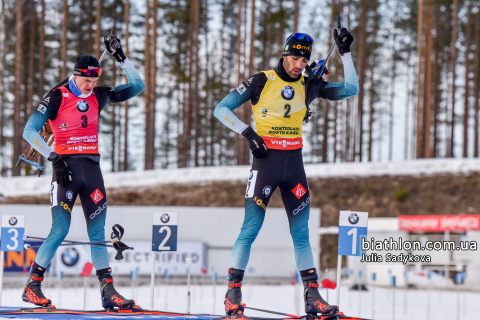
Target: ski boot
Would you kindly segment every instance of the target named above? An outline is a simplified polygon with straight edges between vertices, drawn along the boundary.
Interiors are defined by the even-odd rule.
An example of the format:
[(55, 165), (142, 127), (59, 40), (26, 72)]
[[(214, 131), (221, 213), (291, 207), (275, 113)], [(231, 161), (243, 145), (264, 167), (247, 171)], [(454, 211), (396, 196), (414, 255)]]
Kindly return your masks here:
[(51, 300), (47, 299), (44, 295), (41, 289), (41, 283), (44, 279), (45, 268), (41, 267), (37, 263), (33, 262), (30, 270), (30, 274), (29, 278), (26, 283), (24, 291), (22, 295), (22, 300), (33, 304), (38, 306), (45, 307), (53, 307)]
[(319, 285), (317, 281), (318, 279), (318, 275), (315, 268), (300, 271), (304, 287), (304, 291), (305, 311), (307, 315), (307, 318), (316, 318), (318, 313), (321, 316), (332, 316), (332, 319), (336, 319), (336, 316), (338, 312), (338, 307), (334, 305), (329, 305), (321, 296), (318, 289)]
[(105, 269), (99, 270), (96, 273), (98, 277), (100, 284), (100, 288), (102, 303), (103, 308), (108, 309), (118, 308), (121, 309), (131, 309), (135, 307), (135, 301), (130, 299), (126, 299), (116, 291), (113, 285), (113, 279), (111, 275), (111, 271), (110, 267)]
[(236, 314), (240, 314), (240, 315), (244, 313), (244, 307), (242, 304), (242, 297), (241, 288), (244, 274), (244, 270), (235, 269), (231, 267), (228, 272), (227, 280), (229, 281), (228, 285), (228, 289), (225, 296), (225, 302), (224, 300), (226, 314), (229, 315)]

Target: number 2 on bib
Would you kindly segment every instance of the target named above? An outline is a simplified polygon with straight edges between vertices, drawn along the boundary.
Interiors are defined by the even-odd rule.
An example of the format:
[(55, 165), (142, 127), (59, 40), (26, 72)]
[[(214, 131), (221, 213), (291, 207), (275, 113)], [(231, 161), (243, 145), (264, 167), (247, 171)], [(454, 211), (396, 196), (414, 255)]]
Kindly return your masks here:
[(285, 110), (284, 118), (290, 118), (290, 115), (289, 115), (291, 111), (291, 106), (290, 104), (286, 104), (284, 108)]

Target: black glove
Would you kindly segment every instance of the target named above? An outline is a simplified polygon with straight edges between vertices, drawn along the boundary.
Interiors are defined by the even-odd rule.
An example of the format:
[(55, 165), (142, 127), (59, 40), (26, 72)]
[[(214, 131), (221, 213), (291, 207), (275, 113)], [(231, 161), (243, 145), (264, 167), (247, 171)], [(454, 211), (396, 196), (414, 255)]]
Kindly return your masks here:
[(247, 140), (249, 144), (249, 146), (254, 157), (257, 159), (267, 158), (268, 156), (267, 150), (268, 151), (263, 139), (249, 126), (242, 133), (242, 134)]
[(109, 36), (104, 37), (104, 42), (106, 46), (106, 48), (109, 53), (113, 55), (118, 62), (123, 62), (126, 58), (120, 43), (120, 40), (117, 38), (112, 34)]
[(312, 110), (307, 106), (307, 110), (303, 120), (306, 123), (308, 123), (311, 119), (314, 113), (315, 115), (315, 112), (314, 111), (310, 111)]
[(54, 169), (57, 183), (65, 187), (72, 181), (72, 173), (68, 168), (61, 155), (59, 155), (54, 152), (52, 152), (48, 159), (48, 160), (52, 162), (52, 166)]
[(354, 40), (352, 35), (350, 34), (346, 28), (341, 28), (340, 31), (340, 35), (337, 34), (337, 29), (335, 29), (333, 33), (335, 42), (338, 47), (340, 54), (342, 55), (345, 53), (350, 52), (350, 47), (353, 41)]

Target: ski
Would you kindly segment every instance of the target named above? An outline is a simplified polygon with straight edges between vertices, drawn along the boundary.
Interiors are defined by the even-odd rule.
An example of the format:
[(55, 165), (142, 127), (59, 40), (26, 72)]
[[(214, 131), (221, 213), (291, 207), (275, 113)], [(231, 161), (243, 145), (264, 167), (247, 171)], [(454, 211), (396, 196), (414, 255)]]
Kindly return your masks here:
[(229, 319), (244, 320), (291, 320), (296, 318), (277, 318), (255, 317), (250, 317), (242, 315), (232, 315), (224, 316), (220, 315), (198, 314), (190, 314), (170, 312), (151, 310), (145, 310), (136, 305), (136, 308), (128, 309), (119, 309), (97, 310), (84, 311), (80, 310), (58, 309), (53, 306), (51, 307), (23, 308), (14, 310), (0, 311), (0, 317), (3, 316), (28, 315), (35, 314), (37, 315), (42, 314), (63, 315), (82, 316), (102, 315), (107, 317), (112, 316), (118, 317), (119, 316), (166, 316), (170, 319), (177, 319), (175, 318), (184, 319), (204, 319), (225, 320)]
[(245, 320), (289, 320), (298, 319), (289, 317), (285, 318), (285, 317), (281, 318), (277, 318), (257, 317), (253, 317), (242, 315), (230, 315), (219, 318), (214, 318), (217, 320), (226, 320), (230, 319)]
[(245, 309), (249, 309), (257, 311), (262, 312), (273, 314), (286, 316), (290, 318), (287, 319), (296, 319), (315, 320), (313, 319), (322, 320), (337, 320), (341, 319), (348, 320), (371, 320), (369, 319), (354, 317), (352, 317), (344, 315), (343, 312), (339, 312), (335, 314), (323, 315), (306, 315), (302, 316), (285, 313), (274, 311), (248, 307), (244, 305)]
[[(25, 308), (14, 310), (4, 311), (0, 311), (0, 315), (31, 314), (59, 314), (82, 315), (111, 315), (118, 316), (119, 314), (138, 315), (150, 315), (189, 316), (186, 314), (170, 312), (156, 311), (146, 310), (139, 307), (130, 309), (119, 309), (97, 310), (92, 310), (84, 311), (80, 310), (62, 309), (58, 309), (53, 306), (51, 307)], [(200, 316), (204, 317), (209, 315), (189, 315), (192, 316)], [(214, 319), (221, 318), (221, 316), (216, 316), (217, 317)]]

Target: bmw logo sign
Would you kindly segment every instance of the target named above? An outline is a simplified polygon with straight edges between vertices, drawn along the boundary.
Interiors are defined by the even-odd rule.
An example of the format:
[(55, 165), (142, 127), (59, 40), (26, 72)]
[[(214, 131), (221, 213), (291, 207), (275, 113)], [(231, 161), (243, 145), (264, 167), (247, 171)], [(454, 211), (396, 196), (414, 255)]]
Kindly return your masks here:
[(253, 172), (250, 172), (249, 179), (250, 181), (253, 177)]
[(294, 88), (288, 85), (284, 87), (283, 87), (281, 91), (281, 96), (286, 100), (292, 100), (294, 98), (295, 92)]
[(170, 217), (167, 213), (163, 213), (165, 214), (162, 214), (161, 218), (160, 218), (163, 223), (168, 223), (170, 219)]
[(77, 110), (80, 112), (85, 113), (89, 110), (89, 106), (87, 102), (87, 101), (82, 99), (77, 102)]
[(359, 216), (355, 213), (351, 213), (348, 218), (348, 221), (352, 224), (357, 224), (359, 221)]
[(71, 267), (78, 263), (79, 259), (79, 255), (78, 251), (74, 248), (68, 248), (62, 253), (61, 258), (62, 262), (67, 266)]
[(267, 113), (267, 109), (263, 109), (262, 112), (262, 114), (266, 114)]
[(18, 222), (16, 217), (12, 216), (14, 217), (12, 217), (9, 219), (9, 223), (11, 226), (15, 226), (17, 223)]

